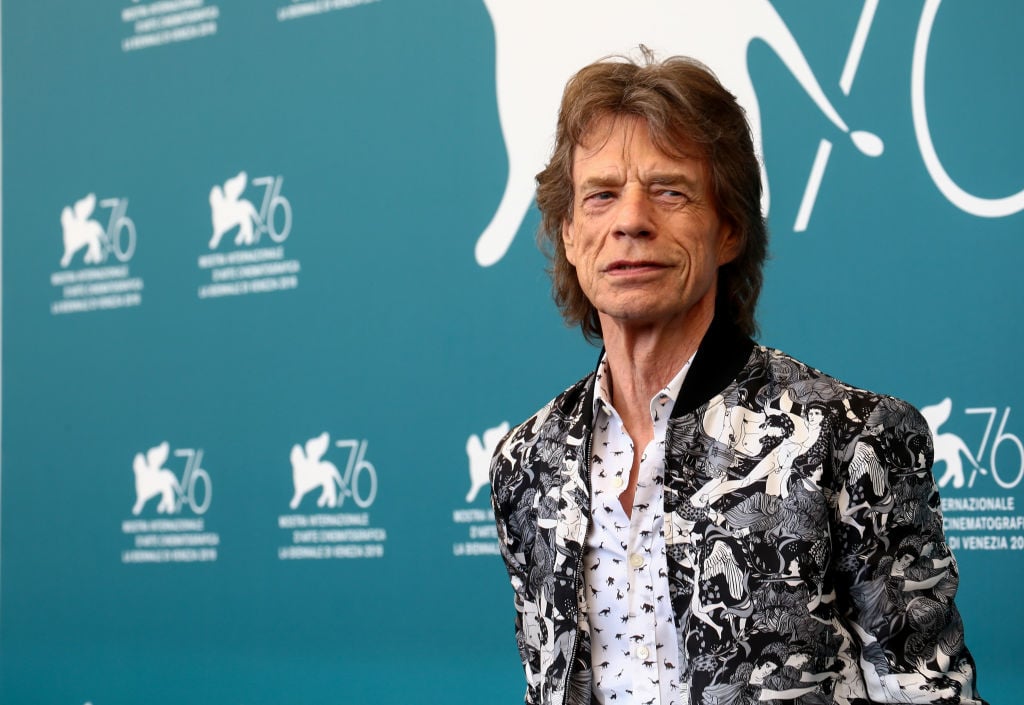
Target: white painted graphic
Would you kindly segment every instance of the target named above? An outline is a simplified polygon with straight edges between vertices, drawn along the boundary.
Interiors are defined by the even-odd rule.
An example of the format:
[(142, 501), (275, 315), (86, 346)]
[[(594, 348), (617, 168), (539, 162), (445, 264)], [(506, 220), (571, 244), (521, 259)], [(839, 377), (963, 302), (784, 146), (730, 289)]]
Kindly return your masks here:
[(297, 444), (293, 446), (290, 456), (294, 489), (294, 494), (289, 506), (293, 509), (297, 509), (306, 494), (318, 488), (322, 491), (316, 502), (318, 507), (339, 508), (350, 495), (357, 506), (367, 508), (373, 504), (377, 490), (377, 479), (375, 467), (365, 457), (367, 445), (367, 440), (339, 440), (334, 443), (336, 447), (350, 449), (344, 474), (340, 474), (333, 462), (322, 460), (330, 444), (329, 434), (325, 432), (305, 442), (305, 448)]
[(945, 471), (938, 481), (940, 488), (951, 484), (956, 488), (964, 487), (965, 479), (962, 460), (966, 459), (976, 472), (979, 468), (966, 443), (957, 434), (940, 432), (939, 428), (949, 419), (952, 408), (952, 400), (947, 397), (940, 404), (924, 407), (921, 411), (927, 422), (933, 436), (934, 448), (934, 461), (936, 466), (940, 463), (945, 463)]
[[(452, 554), (457, 557), (489, 555), (499, 555), (499, 550), (493, 512), (489, 507), (459, 507), (452, 510), (452, 522), (457, 531), (462, 534), (459, 539), (452, 544)], [(486, 429), (481, 436), (474, 433), (469, 436), (466, 443), (466, 452), (468, 463), (470, 487), (464, 499), (467, 504), (477, 501), (480, 491), (489, 486), (489, 473), (490, 461), (499, 442), (509, 432), (510, 424), (504, 420), (500, 425)]]
[(225, 233), (237, 227), (238, 232), (234, 240), (236, 245), (251, 245), (255, 243), (254, 225), (259, 222), (260, 217), (253, 204), (248, 200), (241, 198), (247, 186), (247, 173), (242, 171), (235, 176), (224, 182), (223, 189), (218, 185), (212, 187), (209, 197), (213, 232), (209, 245), (210, 249), (216, 249)]
[(236, 228), (238, 232), (234, 239), (235, 245), (253, 245), (258, 244), (261, 234), (266, 233), (276, 244), (286, 240), (291, 231), (292, 215), (290, 202), (281, 193), (283, 176), (264, 176), (253, 179), (252, 185), (264, 189), (261, 207), (258, 212), (252, 202), (241, 197), (247, 186), (248, 175), (244, 170), (225, 181), (222, 189), (219, 184), (212, 187), (209, 198), (213, 231), (209, 245), (211, 250), (217, 249), (224, 234)]
[(174, 451), (175, 457), (186, 458), (184, 473), (180, 482), (175, 474), (164, 466), (169, 457), (170, 445), (165, 441), (143, 453), (136, 453), (133, 464), (135, 478), (136, 500), (132, 510), (133, 515), (139, 515), (149, 500), (159, 495), (160, 499), (156, 507), (158, 513), (178, 514), (186, 504), (196, 515), (204, 514), (209, 507), (212, 496), (212, 486), (209, 474), (201, 466), (203, 449), (178, 449)]
[[(121, 197), (98, 199), (94, 193), (90, 193), (74, 203), (63, 208), (60, 217), (63, 251), (60, 261), (61, 270), (50, 274), (51, 285), (60, 291), (60, 297), (50, 305), (52, 315), (137, 306), (141, 304), (144, 285), (142, 278), (131, 277), (129, 264), (135, 253), (137, 242), (137, 231), (134, 221), (127, 215), (128, 199)], [(105, 227), (97, 212), (97, 205), (102, 209), (108, 209)]]
[[(937, 404), (922, 407), (921, 412), (928, 424), (933, 437), (935, 455), (933, 468), (939, 487), (944, 489), (942, 503), (944, 527), (950, 547), (955, 550), (1024, 550), (1024, 515), (1016, 515), (1016, 498), (1013, 492), (1024, 479), (1024, 447), (1019, 436), (1007, 430), (1011, 407), (965, 407), (958, 418), (953, 419), (954, 402), (948, 396)], [(951, 423), (958, 427), (971, 426), (976, 433), (967, 436), (978, 441), (974, 452), (962, 435), (941, 428)]]
[[(278, 546), (279, 560), (309, 560), (367, 558), (383, 557), (387, 534), (385, 529), (372, 526), (369, 510), (376, 500), (378, 484), (376, 467), (367, 458), (368, 441), (364, 439), (341, 439), (331, 443), (329, 434), (324, 432), (300, 444), (293, 445), (290, 454), (293, 494), (288, 506), (293, 510), (299, 509), (308, 494), (317, 494), (316, 507), (324, 510), (341, 509), (349, 496), (360, 511), (323, 512), (311, 514), (287, 514), (278, 517), (278, 527), (287, 532), (287, 545)], [(344, 471), (327, 455), (333, 450), (331, 455), (340, 462), (344, 458)]]
[(291, 4), (282, 6), (277, 9), (276, 16), (279, 22), (317, 15), (338, 10), (347, 9), (357, 6), (379, 2), (379, 0), (291, 0)]
[(983, 198), (967, 192), (956, 183), (942, 165), (932, 139), (926, 110), (925, 79), (928, 51), (932, 30), (941, 0), (927, 0), (924, 5), (914, 46), (911, 81), (911, 101), (914, 128), (919, 148), (929, 174), (940, 191), (950, 202), (963, 211), (976, 216), (992, 218), (1009, 216), (1024, 210), (1024, 189), (1008, 196), (997, 198)]
[[(198, 296), (202, 299), (292, 290), (298, 286), (298, 275), (301, 270), (299, 261), (286, 258), (284, 243), (291, 233), (293, 218), (291, 202), (282, 193), (284, 179), (282, 175), (256, 177), (250, 181), (245, 170), (210, 188), (209, 197), (212, 231), (208, 244), (209, 251), (223, 248), (226, 235), (237, 249), (203, 254), (197, 259), (200, 271), (209, 271), (210, 280), (199, 287)], [(249, 186), (255, 194), (255, 200), (244, 197)], [(270, 246), (259, 246), (262, 241)], [(263, 241), (264, 235), (270, 242)], [(259, 208), (253, 203), (259, 201)]]
[[(485, 0), (495, 29), (497, 101), (509, 164), (508, 181), (498, 209), (475, 245), (476, 262), (485, 267), (500, 261), (514, 238), (534, 197), (534, 175), (543, 167), (551, 147), (555, 117), (564, 83), (575, 70), (614, 50), (628, 51), (642, 43), (663, 55), (686, 54), (698, 57), (713, 69), (746, 109), (758, 153), (762, 144), (760, 111), (747, 64), (747, 48), (754, 39), (763, 40), (774, 50), (822, 114), (864, 154), (875, 157), (883, 152), (883, 143), (874, 133), (851, 130), (827, 97), (791, 32), (768, 0), (638, 0), (629, 4), (610, 0), (567, 0), (553, 4), (540, 0)], [(850, 48), (842, 79), (849, 87), (862, 51), (876, 0), (865, 4), (865, 16)], [(819, 155), (802, 211), (807, 218), (824, 169), (824, 159)], [(768, 207), (768, 181), (765, 177), (764, 210)]]
[(163, 467), (169, 456), (169, 444), (164, 442), (148, 450), (145, 455), (137, 453), (132, 464), (135, 477), (136, 500), (132, 510), (133, 515), (139, 515), (147, 502), (158, 494), (160, 498), (156, 508), (159, 513), (176, 513), (179, 508), (177, 498), (181, 492), (177, 477), (169, 470)]
[(472, 434), (467, 441), (466, 448), (468, 459), (470, 482), (470, 489), (466, 496), (466, 503), (472, 503), (481, 489), (489, 485), (489, 473), (490, 461), (499, 442), (509, 432), (510, 426), (508, 422), (504, 421), (498, 426), (485, 430), (483, 434), (483, 440), (476, 434)]
[(83, 261), (88, 264), (98, 264), (104, 260), (104, 230), (98, 221), (91, 219), (96, 203), (96, 195), (91, 193), (75, 203), (74, 208), (65, 206), (61, 215), (61, 222), (63, 233), (64, 253), (60, 263), (66, 269), (75, 253), (83, 247), (87, 248)]
[(142, 3), (137, 0), (132, 0), (132, 4), (121, 10), (121, 21), (131, 28), (131, 34), (121, 41), (122, 52), (130, 52), (170, 44), (184, 42), (217, 34), (219, 11), (218, 5), (206, 5), (205, 0), (156, 0), (152, 2)]
[(73, 208), (65, 205), (61, 214), (64, 250), (60, 263), (62, 268), (67, 268), (78, 251), (87, 248), (82, 261), (87, 264), (102, 264), (112, 252), (119, 262), (128, 262), (134, 254), (136, 240), (135, 224), (126, 214), (128, 204), (127, 199), (116, 198), (104, 199), (100, 205), (111, 210), (106, 229), (92, 217), (98, 201), (93, 192), (75, 203)]
[(329, 445), (329, 437), (326, 432), (307, 441), (304, 448), (297, 444), (293, 446), (290, 457), (295, 492), (289, 506), (295, 510), (299, 505), (303, 496), (318, 486), (322, 491), (316, 506), (334, 508), (337, 504), (337, 487), (342, 486), (342, 479), (336, 466), (331, 462), (321, 460)]
[[(132, 468), (134, 473), (135, 499), (131, 512), (135, 518), (122, 521), (122, 534), (130, 539), (130, 547), (122, 551), (121, 562), (127, 564), (172, 563), (192, 563), (217, 561), (220, 534), (207, 531), (205, 517), (212, 499), (212, 483), (210, 475), (202, 466), (203, 450), (199, 448), (180, 448), (172, 451), (169, 441), (164, 441), (144, 452), (135, 453)], [(180, 476), (166, 464), (183, 465)], [(148, 509), (160, 518), (140, 518)], [(187, 506), (189, 516), (181, 516)]]
[[(967, 443), (958, 435), (948, 432), (940, 432), (940, 428), (949, 420), (953, 407), (953, 401), (947, 397), (937, 404), (923, 407), (921, 411), (928, 424), (933, 436), (935, 451), (935, 464), (945, 463), (945, 471), (938, 480), (939, 487), (950, 485), (955, 488), (973, 487), (979, 475), (990, 477), (995, 484), (1004, 489), (1015, 489), (1024, 478), (1024, 445), (1018, 436), (1006, 430), (1012, 407), (984, 407), (964, 408), (963, 414), (987, 417), (986, 425), (978, 442), (977, 450), (973, 455)], [(965, 480), (963, 458), (971, 466), (971, 475)], [(987, 460), (987, 468), (981, 465)]]

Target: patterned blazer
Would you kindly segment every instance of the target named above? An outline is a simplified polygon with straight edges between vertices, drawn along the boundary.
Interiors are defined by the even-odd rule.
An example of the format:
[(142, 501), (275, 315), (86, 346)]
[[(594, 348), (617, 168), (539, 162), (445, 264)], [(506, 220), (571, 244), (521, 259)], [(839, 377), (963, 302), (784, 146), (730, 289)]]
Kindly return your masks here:
[[(874, 703), (982, 703), (976, 692), (974, 662), (964, 644), (962, 621), (953, 600), (958, 582), (957, 567), (944, 540), (938, 494), (931, 474), (932, 440), (921, 414), (905, 402), (848, 386), (773, 349), (762, 347), (716, 320), (702, 342), (673, 409), (666, 438), (665, 525), (669, 569), (666, 577), (680, 643), (679, 677), (695, 705), (766, 702), (867, 704)], [(526, 676), (528, 704), (591, 705), (590, 629), (581, 565), (590, 515), (590, 448), (594, 383), (593, 373), (561, 394), (502, 440), (491, 463), (492, 497), (501, 549), (514, 590), (516, 637)]]

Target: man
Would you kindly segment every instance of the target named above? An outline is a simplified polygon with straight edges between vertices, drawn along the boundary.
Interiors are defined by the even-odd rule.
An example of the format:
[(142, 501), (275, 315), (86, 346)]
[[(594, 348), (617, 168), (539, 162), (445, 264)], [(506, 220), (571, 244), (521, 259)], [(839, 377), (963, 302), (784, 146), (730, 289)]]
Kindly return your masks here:
[[(538, 203), (550, 252), (555, 297), (566, 320), (605, 345), (597, 368), (504, 438), (491, 461), (492, 494), (500, 544), (515, 594), (517, 639), (526, 675), (526, 703), (682, 705), (762, 702), (829, 703), (979, 703), (954, 596), (957, 571), (942, 536), (928, 428), (918, 412), (902, 401), (855, 389), (751, 340), (767, 237), (760, 206), (760, 174), (743, 111), (707, 68), (685, 57), (656, 62), (645, 51), (645, 62), (603, 61), (586, 67), (569, 82), (563, 96), (553, 157), (538, 179)], [(904, 556), (928, 555), (930, 578), (908, 581)], [(783, 663), (787, 676), (774, 688), (765, 684)]]

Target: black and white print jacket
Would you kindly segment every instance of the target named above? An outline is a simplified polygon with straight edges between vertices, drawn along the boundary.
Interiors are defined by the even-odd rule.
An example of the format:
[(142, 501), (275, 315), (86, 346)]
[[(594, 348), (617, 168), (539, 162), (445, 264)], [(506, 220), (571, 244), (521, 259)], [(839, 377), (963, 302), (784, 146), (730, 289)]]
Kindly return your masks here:
[[(921, 414), (903, 401), (850, 387), (773, 349), (762, 347), (717, 320), (704, 338), (672, 412), (666, 439), (665, 516), (670, 592), (680, 647), (678, 670), (694, 705), (777, 703), (866, 705), (872, 703), (982, 703), (975, 690), (974, 662), (964, 644), (962, 621), (953, 600), (958, 582), (957, 568), (943, 537), (938, 494), (931, 474), (932, 440)], [(500, 546), (514, 590), (516, 637), (527, 680), (526, 704), (591, 705), (590, 625), (581, 567), (590, 515), (590, 467), (594, 374), (569, 388), (505, 437), (496, 450), (491, 467), (492, 496)]]

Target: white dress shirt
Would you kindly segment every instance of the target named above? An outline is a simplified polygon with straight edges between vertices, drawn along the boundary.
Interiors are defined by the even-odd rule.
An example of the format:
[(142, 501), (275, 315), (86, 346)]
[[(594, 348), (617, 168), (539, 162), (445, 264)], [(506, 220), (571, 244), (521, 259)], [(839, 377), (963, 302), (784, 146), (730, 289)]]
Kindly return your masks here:
[(594, 422), (591, 465), (592, 518), (584, 559), (584, 577), (591, 632), (595, 701), (607, 705), (682, 705), (688, 702), (688, 688), (680, 683), (678, 664), (679, 645), (669, 593), (664, 525), (664, 481), (667, 422), (693, 357), (650, 402), (650, 410), (654, 428), (653, 439), (642, 452), (631, 517), (623, 510), (619, 497), (628, 485), (634, 454), (633, 444), (611, 402), (607, 357), (600, 364), (594, 398)]

